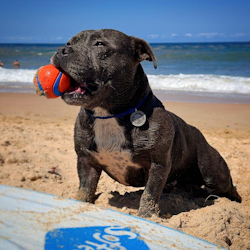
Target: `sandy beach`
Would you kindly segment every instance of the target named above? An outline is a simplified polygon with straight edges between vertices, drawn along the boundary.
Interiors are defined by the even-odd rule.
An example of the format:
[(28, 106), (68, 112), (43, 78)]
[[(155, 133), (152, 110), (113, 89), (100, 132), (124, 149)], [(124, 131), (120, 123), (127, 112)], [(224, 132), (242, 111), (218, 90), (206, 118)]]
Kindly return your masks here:
[[(199, 191), (191, 187), (182, 188), (174, 186), (166, 193), (162, 194), (160, 203), (161, 217), (153, 216), (150, 220), (176, 229), (230, 249), (250, 249), (250, 104), (214, 103), (168, 102), (164, 101), (165, 108), (179, 116), (188, 123), (200, 129), (210, 144), (217, 149), (228, 163), (234, 183), (237, 187), (238, 191), (242, 198), (241, 204), (222, 198), (213, 201), (202, 196)], [(59, 98), (51, 100), (31, 94), (0, 93), (0, 117), (1, 121), (0, 132), (0, 183), (48, 193), (68, 198), (75, 198), (78, 187), (78, 179), (76, 165), (76, 155), (74, 150), (73, 133), (75, 119), (80, 107), (68, 106)], [(109, 208), (137, 216), (139, 201), (143, 188), (134, 188), (121, 185), (103, 173), (97, 189), (97, 197), (95, 204), (99, 206)]]

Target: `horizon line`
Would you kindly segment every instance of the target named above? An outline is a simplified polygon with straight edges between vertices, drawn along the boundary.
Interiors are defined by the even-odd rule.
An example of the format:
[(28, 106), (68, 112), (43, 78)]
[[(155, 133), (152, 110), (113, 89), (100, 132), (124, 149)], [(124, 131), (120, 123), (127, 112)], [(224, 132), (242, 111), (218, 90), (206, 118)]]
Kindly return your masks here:
[[(182, 41), (176, 42), (147, 42), (150, 44), (164, 44), (169, 43), (167, 44), (180, 43), (190, 43), (188, 44), (197, 43), (250, 43), (250, 40), (246, 41), (203, 41), (197, 42), (199, 41), (195, 42), (180, 42)], [(67, 44), (63, 42), (55, 42), (57, 43), (51, 42), (0, 42), (0, 46), (2, 44), (49, 44), (53, 45), (54, 43), (54, 45), (59, 44)]]

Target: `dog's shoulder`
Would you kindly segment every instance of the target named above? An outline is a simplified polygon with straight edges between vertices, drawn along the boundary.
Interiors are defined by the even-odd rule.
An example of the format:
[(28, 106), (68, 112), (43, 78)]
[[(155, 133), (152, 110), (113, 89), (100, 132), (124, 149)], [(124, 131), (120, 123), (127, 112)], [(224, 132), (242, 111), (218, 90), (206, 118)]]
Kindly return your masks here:
[(94, 135), (93, 131), (94, 123), (92, 118), (88, 116), (84, 108), (81, 108), (76, 119), (74, 129), (74, 135), (75, 149), (78, 154), (82, 154), (83, 153), (83, 149), (89, 149), (96, 150), (96, 146), (94, 142)]
[(168, 110), (167, 111), (162, 103), (157, 97), (153, 96), (151, 104), (152, 109), (151, 114), (149, 119), (150, 125), (152, 128), (152, 129), (157, 126), (158, 130), (165, 131), (170, 131), (174, 130), (174, 120), (171, 114)]

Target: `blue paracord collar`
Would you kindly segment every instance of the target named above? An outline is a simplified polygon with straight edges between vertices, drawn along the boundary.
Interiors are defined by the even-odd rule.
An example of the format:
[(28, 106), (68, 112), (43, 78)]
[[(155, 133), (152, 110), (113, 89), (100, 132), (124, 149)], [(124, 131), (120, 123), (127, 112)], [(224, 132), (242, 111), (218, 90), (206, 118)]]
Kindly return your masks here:
[(124, 112), (116, 115), (110, 116), (105, 117), (95, 116), (90, 113), (88, 112), (90, 111), (85, 110), (88, 115), (94, 118), (99, 119), (104, 119), (117, 118), (122, 117), (126, 115), (131, 114), (137, 110), (142, 104), (146, 99), (148, 95), (146, 96), (145, 96), (141, 102), (134, 108), (131, 108)]

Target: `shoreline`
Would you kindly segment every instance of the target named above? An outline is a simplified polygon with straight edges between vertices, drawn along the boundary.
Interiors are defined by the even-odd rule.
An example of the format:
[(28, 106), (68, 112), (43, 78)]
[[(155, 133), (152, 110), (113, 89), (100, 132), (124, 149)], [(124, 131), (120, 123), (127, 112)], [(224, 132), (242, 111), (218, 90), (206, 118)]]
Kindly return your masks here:
[(193, 103), (213, 103), (244, 104), (250, 104), (250, 95), (246, 94), (230, 93), (224, 93), (206, 92), (184, 91), (174, 91), (168, 90), (170, 91), (153, 90), (154, 94), (162, 101), (178, 102)]
[[(164, 102), (164, 101), (173, 102), (197, 103), (221, 103), (250, 104), (250, 94), (228, 93), (203, 92), (172, 90), (160, 90), (152, 89), (157, 98)], [(35, 94), (34, 86), (30, 86), (20, 87), (19, 86), (13, 87), (9, 87), (7, 83), (0, 86), (0, 93), (11, 94)]]
[[(195, 236), (205, 240), (232, 250), (241, 249), (246, 250), (250, 248), (250, 195), (250, 104), (177, 102), (163, 101), (165, 108), (179, 116), (185, 121), (201, 130), (209, 144), (218, 150), (229, 166), (233, 182), (242, 198), (242, 203), (233, 202), (225, 198), (220, 198), (213, 202), (211, 200), (204, 202), (207, 197), (200, 196), (198, 191), (189, 186), (182, 188), (176, 187), (161, 195), (160, 202), (161, 217), (154, 216), (149, 220)], [(0, 118), (1, 122), (0, 131), (0, 184), (18, 187), (56, 195), (61, 197), (75, 199), (79, 183), (77, 172), (77, 161), (74, 146), (74, 124), (80, 107), (70, 106), (63, 102), (61, 98), (49, 99), (34, 94), (0, 93)], [(143, 188), (135, 188), (122, 185), (112, 179), (107, 174), (102, 173), (97, 189), (95, 205), (137, 216), (141, 196)]]
[[(179, 116), (190, 125), (196, 126), (201, 129), (213, 128), (216, 129), (224, 128), (243, 129), (250, 129), (250, 104), (242, 103), (238, 103), (194, 102), (188, 102), (168, 101), (169, 95), (162, 94), (158, 95), (156, 94), (160, 99), (167, 110), (174, 113)], [(13, 116), (14, 114), (26, 118), (36, 119), (41, 117), (48, 122), (51, 119), (63, 120), (66, 117), (70, 118), (73, 124), (77, 116), (80, 107), (67, 105), (61, 98), (48, 99), (43, 96), (38, 96), (37, 94), (23, 93), (0, 93), (0, 113), (5, 116)], [(182, 95), (179, 95), (178, 98), (182, 98)]]

